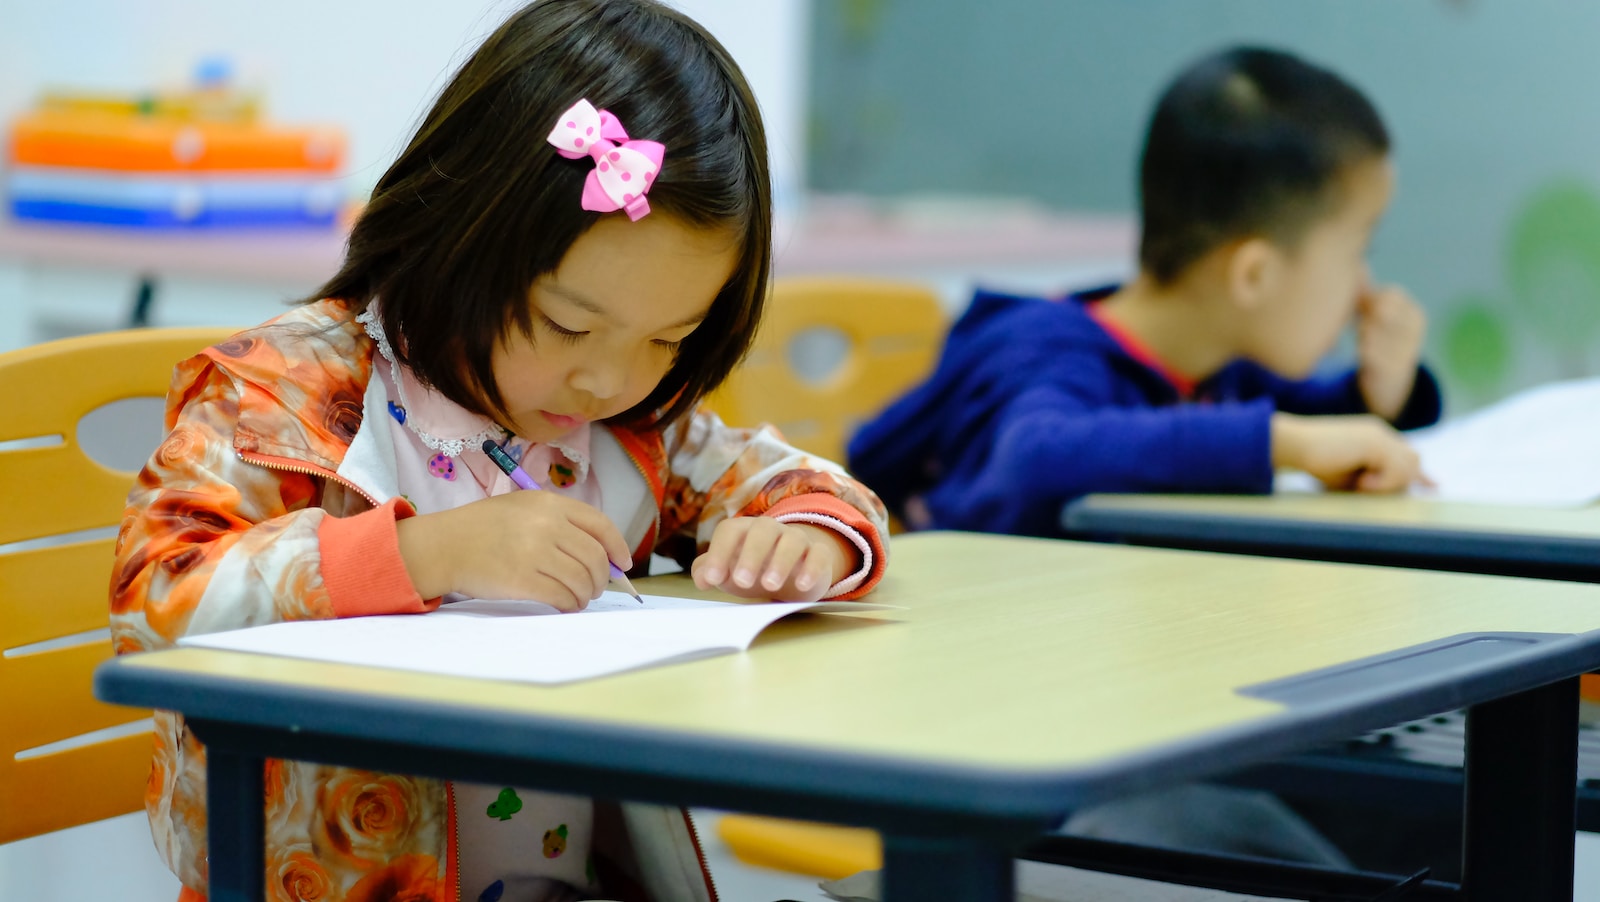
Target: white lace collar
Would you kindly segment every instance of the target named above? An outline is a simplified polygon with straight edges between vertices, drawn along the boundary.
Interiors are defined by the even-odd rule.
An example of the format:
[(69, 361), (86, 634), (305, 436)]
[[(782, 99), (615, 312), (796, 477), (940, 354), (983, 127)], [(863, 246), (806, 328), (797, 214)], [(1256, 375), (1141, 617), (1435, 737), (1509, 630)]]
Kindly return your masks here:
[(398, 397), (398, 404), (404, 413), (401, 422), (429, 448), (453, 458), (458, 457), (468, 448), (479, 448), (486, 439), (502, 440), (505, 431), (491, 420), (466, 410), (420, 382), (405, 368), (399, 365), (382, 327), (374, 303), (355, 318), (375, 343), (379, 353), (389, 365), (391, 379)]
[[(429, 448), (453, 458), (459, 457), (464, 450), (480, 448), (486, 438), (501, 442), (506, 436), (506, 431), (491, 420), (466, 410), (420, 382), (410, 371), (397, 363), (373, 302), (356, 319), (375, 343), (379, 354), (388, 364), (403, 418), (396, 417)], [(589, 423), (568, 435), (545, 443), (575, 465), (575, 479), (580, 482), (586, 480), (590, 469)]]

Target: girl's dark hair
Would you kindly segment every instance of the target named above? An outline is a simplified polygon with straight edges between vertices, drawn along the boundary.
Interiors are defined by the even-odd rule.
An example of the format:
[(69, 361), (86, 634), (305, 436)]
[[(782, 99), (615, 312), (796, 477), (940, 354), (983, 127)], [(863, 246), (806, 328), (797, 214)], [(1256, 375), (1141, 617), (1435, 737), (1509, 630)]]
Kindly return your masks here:
[(1182, 72), (1160, 98), (1148, 130), (1140, 168), (1141, 229), (1140, 268), (1162, 283), (1169, 283), (1213, 248), (1240, 237), (1262, 235), (1290, 248), (1341, 196), (1340, 179), (1352, 165), (1388, 153), (1389, 136), (1375, 108), (1358, 90), (1331, 72), (1279, 51), (1242, 46), (1203, 58)]
[(522, 8), (492, 34), (450, 80), (397, 160), (381, 178), (350, 236), (343, 268), (311, 298), (340, 298), (361, 307), (381, 297), (383, 330), (401, 363), (458, 405), (505, 423), (510, 418), (489, 366), (492, 350), (514, 327), (533, 337), (528, 291), (537, 278), (556, 269), (574, 242), (602, 215), (580, 209), (580, 199), (592, 159), (564, 159), (545, 141), (560, 114), (581, 98), (615, 114), (633, 137), (665, 144), (664, 163), (648, 195), (653, 215), (669, 215), (692, 227), (726, 229), (738, 238), (739, 256), (735, 270), (655, 391), (616, 420), (666, 423), (684, 414), (724, 379), (747, 351), (762, 312), (771, 262), (771, 196), (765, 135), (756, 102), (740, 70), (725, 49), (695, 22), (654, 0), (540, 0)]

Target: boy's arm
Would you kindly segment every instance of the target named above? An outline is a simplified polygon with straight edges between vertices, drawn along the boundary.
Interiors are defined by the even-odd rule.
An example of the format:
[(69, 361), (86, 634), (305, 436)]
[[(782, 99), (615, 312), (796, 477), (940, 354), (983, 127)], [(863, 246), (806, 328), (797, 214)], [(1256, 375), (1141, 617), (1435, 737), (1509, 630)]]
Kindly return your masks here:
[[(1260, 369), (1252, 375), (1262, 385), (1262, 393), (1272, 398), (1277, 408), (1286, 413), (1309, 416), (1378, 413), (1369, 409), (1362, 387), (1362, 373), (1356, 368), (1333, 376), (1299, 381), (1283, 379)], [(1436, 424), (1442, 413), (1442, 393), (1436, 379), (1427, 366), (1417, 364), (1410, 385), (1410, 391), (1397, 415), (1383, 418), (1402, 431)]]
[(1057, 534), (1060, 508), (1070, 500), (1092, 492), (1268, 493), (1272, 488), (1271, 421), (1274, 411), (1270, 401), (1147, 408), (1092, 408), (1056, 387), (1031, 391), (1013, 400), (1001, 415), (994, 437), (975, 470), (951, 473), (924, 496), (936, 527), (1035, 535)]
[(825, 593), (829, 598), (856, 598), (871, 590), (883, 573), (887, 562), (887, 512), (875, 493), (847, 475), (840, 466), (787, 445), (773, 428), (736, 429), (725, 426), (715, 414), (703, 408), (666, 431), (668, 474), (662, 516), (661, 549), (682, 561), (705, 550), (719, 524), (733, 517), (769, 517), (782, 522), (822, 527), (839, 537), (853, 553), (856, 566)]
[(169, 647), (185, 634), (220, 631), (282, 620), (320, 619), (364, 613), (421, 611), (433, 605), (415, 595), (400, 561), (394, 522), (412, 511), (400, 501), (346, 518), (334, 518), (318, 507), (323, 482), (312, 476), (270, 469), (240, 460), (231, 442), (239, 401), (233, 381), (200, 356), (180, 366), (175, 378), (168, 434), (140, 474), (130, 496), (116, 546), (110, 591), (111, 623), (119, 653)]

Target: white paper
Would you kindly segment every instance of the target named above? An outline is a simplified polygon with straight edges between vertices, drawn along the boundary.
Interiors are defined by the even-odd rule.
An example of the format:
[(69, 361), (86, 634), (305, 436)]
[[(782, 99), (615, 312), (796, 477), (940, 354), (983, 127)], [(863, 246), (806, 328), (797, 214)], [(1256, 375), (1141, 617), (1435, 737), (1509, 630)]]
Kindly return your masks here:
[(1423, 471), (1438, 484), (1437, 490), (1419, 489), (1416, 493), (1447, 500), (1541, 506), (1581, 506), (1600, 499), (1600, 378), (1553, 383), (1528, 390), (1461, 419), (1410, 434), (1410, 440), (1422, 459)]
[(182, 645), (485, 679), (552, 684), (576, 681), (667, 663), (746, 650), (759, 633), (774, 621), (796, 612), (845, 612), (883, 610), (888, 606), (851, 602), (739, 604), (646, 595), (643, 605), (624, 593), (607, 592), (579, 614), (561, 614), (547, 605), (529, 601), (462, 600), (421, 615), (389, 615), (281, 623), (181, 638)]
[[(1448, 501), (1547, 507), (1580, 507), (1600, 500), (1600, 378), (1553, 383), (1531, 389), (1464, 417), (1407, 434), (1407, 438), (1420, 455), (1423, 473), (1437, 485), (1433, 488), (1414, 486), (1412, 495)], [(1321, 491), (1321, 484), (1304, 473), (1286, 473), (1277, 478), (1278, 491)]]

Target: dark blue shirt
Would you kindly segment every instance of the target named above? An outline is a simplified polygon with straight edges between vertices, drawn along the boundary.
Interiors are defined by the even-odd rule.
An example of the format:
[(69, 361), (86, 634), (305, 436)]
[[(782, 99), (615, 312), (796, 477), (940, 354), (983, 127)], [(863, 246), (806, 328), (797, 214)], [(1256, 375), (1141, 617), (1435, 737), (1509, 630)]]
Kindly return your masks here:
[[(1354, 371), (1305, 381), (1284, 380), (1251, 361), (1237, 360), (1197, 385), (1189, 398), (1151, 362), (1145, 362), (1092, 318), (1086, 307), (1114, 292), (1114, 285), (1053, 301), (980, 291), (952, 329), (934, 374), (857, 431), (848, 449), (850, 468), (907, 522), (906, 505), (915, 499), (930, 527), (1041, 536), (1060, 535), (1059, 516), (1064, 503), (1090, 492), (1265, 493), (1272, 489), (1270, 418), (1275, 411), (1302, 414), (1351, 414), (1368, 412)], [(1430, 373), (1420, 366), (1413, 391), (1395, 425), (1409, 429), (1437, 422), (1442, 408), (1439, 387)]]

